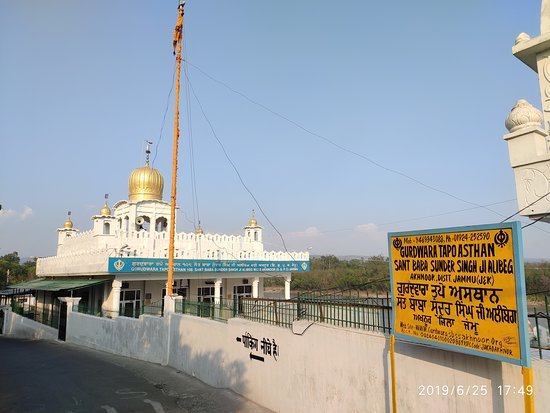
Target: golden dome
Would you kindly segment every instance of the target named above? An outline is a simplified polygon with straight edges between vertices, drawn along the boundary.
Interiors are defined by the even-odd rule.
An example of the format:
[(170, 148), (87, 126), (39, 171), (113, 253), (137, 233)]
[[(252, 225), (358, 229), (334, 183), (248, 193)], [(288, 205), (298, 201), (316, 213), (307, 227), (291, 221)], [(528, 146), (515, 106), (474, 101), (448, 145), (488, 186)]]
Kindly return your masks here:
[(73, 228), (73, 224), (70, 218), (70, 216), (68, 216), (66, 221), (64, 223), (64, 228), (68, 229), (72, 229)]
[(251, 217), (253, 218), (250, 218), (248, 225), (250, 227), (256, 227), (257, 225), (257, 219), (256, 221), (255, 217)]
[(196, 230), (195, 233), (198, 234), (204, 234), (204, 232), (200, 225), (199, 225)]
[(111, 210), (108, 206), (106, 200), (105, 203), (103, 207), (101, 208), (100, 212), (100, 216), (111, 216)]
[(129, 197), (129, 201), (154, 200), (162, 200), (162, 197), (164, 185), (164, 180), (160, 172), (146, 164), (145, 166), (135, 169), (131, 174), (128, 181)]

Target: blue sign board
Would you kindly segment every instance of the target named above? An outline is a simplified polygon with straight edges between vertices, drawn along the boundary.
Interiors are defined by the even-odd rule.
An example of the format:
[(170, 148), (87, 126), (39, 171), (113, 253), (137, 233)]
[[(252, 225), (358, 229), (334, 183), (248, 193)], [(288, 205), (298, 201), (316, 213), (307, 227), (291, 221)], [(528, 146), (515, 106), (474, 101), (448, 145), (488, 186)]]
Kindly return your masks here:
[[(310, 267), (309, 261), (253, 261), (231, 260), (208, 260), (176, 259), (174, 262), (174, 272), (224, 273), (225, 272), (308, 272)], [(168, 266), (168, 259), (162, 258), (154, 258), (110, 257), (108, 268), (109, 273), (148, 273), (167, 272)]]

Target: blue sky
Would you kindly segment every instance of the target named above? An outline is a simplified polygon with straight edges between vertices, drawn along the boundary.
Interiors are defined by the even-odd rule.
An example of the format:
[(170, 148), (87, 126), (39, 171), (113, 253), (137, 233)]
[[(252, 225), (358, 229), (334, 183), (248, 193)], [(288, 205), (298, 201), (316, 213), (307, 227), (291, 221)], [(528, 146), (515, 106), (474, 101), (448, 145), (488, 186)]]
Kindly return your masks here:
[[(383, 2), (349, 1), (186, 1), (185, 44), (192, 93), (182, 92), (182, 134), (180, 157), (178, 230), (192, 231), (197, 222), (197, 210), (193, 211), (190, 165), (190, 136), (192, 141), (200, 219), (206, 232), (240, 233), (253, 208), (265, 232), (266, 249), (282, 250), (282, 242), (242, 185), (211, 132), (209, 121), (246, 183), (291, 250), (310, 250), (313, 254), (364, 255), (387, 254), (387, 232), (498, 222), (517, 211), (514, 181), (506, 147), (504, 120), (517, 100), (523, 98), (540, 108), (537, 75), (510, 54), (515, 38), (522, 30), (535, 37), (539, 32), (540, 1), (405, 1)], [(173, 76), (172, 33), (177, 15), (177, 1), (19, 1), (0, 0), (0, 204), (0, 255), (17, 250), (21, 256), (45, 256), (55, 254), (57, 233), (70, 209), (77, 229), (91, 229), (90, 217), (101, 209), (104, 193), (110, 193), (110, 204), (127, 197), (127, 179), (131, 171), (144, 163), (144, 139), (152, 140), (158, 153), (154, 164), (165, 176), (164, 200), (169, 198), (172, 126), (172, 95), (162, 136), (160, 131)], [(550, 225), (539, 223), (524, 230), (525, 257), (549, 259)], [(430, 189), (384, 168), (394, 170), (474, 204), (491, 206), (495, 213)], [(373, 161), (385, 168), (337, 148), (316, 134)]]

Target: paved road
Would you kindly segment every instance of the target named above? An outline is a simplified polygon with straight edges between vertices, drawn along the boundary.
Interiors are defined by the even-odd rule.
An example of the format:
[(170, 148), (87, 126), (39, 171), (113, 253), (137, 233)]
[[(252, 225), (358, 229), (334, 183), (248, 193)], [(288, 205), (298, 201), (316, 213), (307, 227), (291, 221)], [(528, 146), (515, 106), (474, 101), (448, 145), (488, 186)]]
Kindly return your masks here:
[(113, 355), (76, 346), (67, 343), (17, 339), (0, 336), (0, 413), (58, 413), (98, 412), (103, 413), (146, 412), (155, 413), (188, 412), (220, 413), (225, 412), (259, 413), (269, 411), (228, 390), (216, 389), (171, 368)]

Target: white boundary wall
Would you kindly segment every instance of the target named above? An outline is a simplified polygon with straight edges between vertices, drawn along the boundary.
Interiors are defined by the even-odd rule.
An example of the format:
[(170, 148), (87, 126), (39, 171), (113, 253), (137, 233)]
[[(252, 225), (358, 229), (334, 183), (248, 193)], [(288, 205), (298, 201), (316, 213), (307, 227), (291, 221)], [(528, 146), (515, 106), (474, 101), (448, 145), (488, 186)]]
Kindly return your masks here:
[(68, 315), (66, 341), (72, 343), (115, 354), (159, 364), (165, 364), (166, 346), (166, 335), (168, 319), (154, 316), (142, 315), (139, 319), (123, 317), (118, 317), (114, 319), (96, 317), (70, 311)]
[[(256, 402), (277, 412), (391, 412), (391, 401), (389, 367), (389, 339), (382, 334), (318, 324), (314, 324), (301, 335), (293, 334), (291, 330), (232, 318), (227, 325), (186, 315), (172, 315), (172, 325), (170, 365), (195, 376), (213, 386), (230, 388)], [(522, 385), (521, 368), (489, 359), (449, 352), (428, 347), (397, 342), (396, 349), (397, 395), (398, 410), (403, 412), (426, 411), (462, 412), (466, 411), (485, 412), (523, 412), (523, 395), (514, 394), (500, 397), (498, 386), (515, 386), (516, 390)], [(550, 362), (534, 360), (534, 374), (536, 411), (545, 411), (550, 402)], [(260, 340), (266, 338), (277, 341), (279, 357), (266, 356), (264, 362), (250, 359), (250, 350), (235, 339), (247, 333)], [(427, 386), (439, 386), (439, 395), (421, 395), (422, 385), (426, 392)], [(447, 385), (450, 393), (453, 386), (455, 395), (442, 396), (442, 385)], [(463, 386), (464, 395), (456, 395), (458, 386)], [(254, 354), (264, 356), (259, 346)], [(473, 395), (477, 385), (477, 395)]]
[[(166, 364), (196, 377), (212, 386), (231, 389), (266, 407), (278, 412), (391, 412), (389, 371), (388, 338), (380, 334), (319, 324), (311, 325), (301, 336), (288, 329), (232, 318), (227, 324), (186, 315), (171, 314), (167, 317), (142, 316), (138, 319), (120, 317), (114, 320), (68, 312), (67, 341), (109, 352), (156, 363)], [(399, 411), (490, 412), (516, 413), (523, 410), (523, 395), (513, 393), (522, 385), (521, 368), (493, 360), (399, 342), (396, 346), (397, 398)], [(7, 311), (3, 333), (20, 337), (57, 339), (57, 331), (33, 322)], [(550, 361), (533, 360), (536, 412), (546, 411), (550, 401)], [(278, 356), (263, 354), (260, 341), (265, 338), (277, 344)], [(242, 336), (248, 333), (258, 340), (258, 350), (245, 348)], [(508, 396), (499, 395), (499, 386), (512, 386)], [(442, 395), (442, 385), (454, 390), (455, 395)], [(264, 357), (264, 361), (250, 358), (251, 354)], [(463, 386), (464, 395), (457, 395), (458, 386)], [(427, 386), (432, 386), (433, 394), (427, 395)], [(485, 386), (487, 393), (482, 395), (481, 386)], [(421, 395), (422, 385), (426, 395)]]
[[(279, 412), (346, 412), (363, 411), (384, 412), (387, 401), (385, 384), (387, 367), (383, 358), (386, 341), (383, 336), (366, 332), (312, 325), (302, 336), (293, 334), (291, 330), (232, 318), (227, 325), (190, 316), (172, 315), (172, 325), (171, 348), (170, 365), (186, 372), (213, 386), (229, 388), (266, 407)], [(263, 362), (249, 358), (251, 351), (243, 345), (242, 336), (247, 333), (258, 340), (258, 350), (251, 353), (266, 358)], [(276, 342), (279, 354), (277, 358), (263, 354), (260, 346), (263, 338)]]
[(4, 319), (3, 334), (7, 336), (12, 336), (20, 338), (31, 339), (57, 340), (58, 336), (58, 330), (49, 326), (39, 323), (17, 314), (9, 310), (4, 309)]

